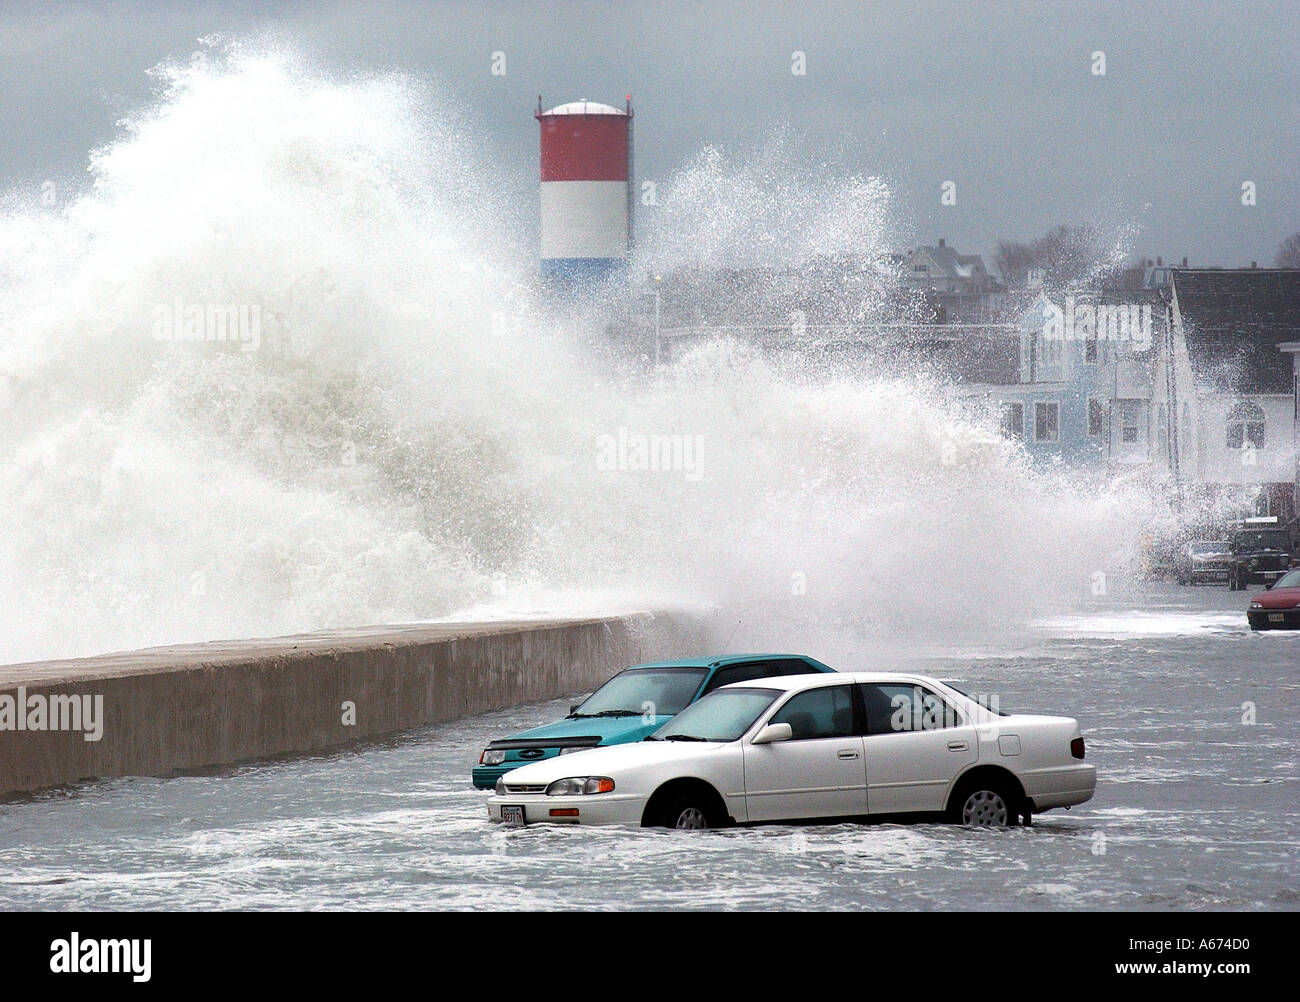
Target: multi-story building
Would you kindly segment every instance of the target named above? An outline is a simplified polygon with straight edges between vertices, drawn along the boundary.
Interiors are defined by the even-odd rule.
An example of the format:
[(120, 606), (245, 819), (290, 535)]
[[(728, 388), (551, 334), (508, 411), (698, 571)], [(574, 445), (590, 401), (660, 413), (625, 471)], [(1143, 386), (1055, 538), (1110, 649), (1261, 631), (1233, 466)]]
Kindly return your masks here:
[(1019, 325), (1019, 367), (1015, 383), (985, 387), (967, 395), (981, 396), (993, 410), (1003, 435), (1023, 441), (1028, 454), (1037, 461), (1062, 464), (1071, 468), (1129, 469), (1151, 465), (1153, 442), (1158, 438), (1152, 422), (1152, 375), (1155, 344), (1164, 334), (1165, 311), (1159, 291), (1114, 292), (1074, 290), (1052, 296), (1042, 292), (1024, 314)]
[(1153, 399), (1164, 445), (1157, 457), (1183, 495), (1198, 498), (1243, 515), (1274, 515), (1289, 521), (1296, 512), (1296, 394), (1293, 356), (1286, 347), (1300, 339), (1300, 270), (1266, 269), (1174, 269), (1164, 290), (1169, 337), (1158, 347)]

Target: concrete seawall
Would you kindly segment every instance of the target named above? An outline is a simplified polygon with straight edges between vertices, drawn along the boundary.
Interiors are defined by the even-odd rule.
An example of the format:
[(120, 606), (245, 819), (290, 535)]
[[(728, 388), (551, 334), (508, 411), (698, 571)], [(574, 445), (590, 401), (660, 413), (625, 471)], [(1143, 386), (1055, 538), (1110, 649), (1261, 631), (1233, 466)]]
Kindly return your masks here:
[[(0, 666), (0, 796), (102, 777), (165, 774), (235, 763), (279, 754), (314, 752), (423, 725), (591, 689), (628, 664), (697, 652), (698, 627), (684, 617), (638, 613), (599, 619), (476, 624), (387, 626), (260, 640), (221, 642), (150, 649), (81, 659)], [(57, 723), (79, 729), (50, 730)]]

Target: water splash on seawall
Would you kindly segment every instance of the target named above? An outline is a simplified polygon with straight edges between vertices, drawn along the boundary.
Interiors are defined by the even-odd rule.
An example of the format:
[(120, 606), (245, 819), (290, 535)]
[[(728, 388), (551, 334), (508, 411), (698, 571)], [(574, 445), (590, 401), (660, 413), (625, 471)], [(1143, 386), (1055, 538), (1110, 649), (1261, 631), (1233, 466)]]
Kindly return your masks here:
[[(743, 626), (732, 646), (814, 647), (829, 630), (872, 636), (951, 638), (1075, 601), (1095, 570), (1113, 568), (1131, 553), (1144, 499), (1030, 471), (1018, 450), (963, 420), (936, 386), (901, 376), (790, 378), (748, 348), (722, 339), (697, 348), (653, 381), (625, 376), (592, 357), (570, 323), (546, 320), (533, 289), (524, 174), (502, 177), (431, 86), (404, 76), (334, 78), (274, 49), (236, 48), (200, 67), (161, 71), (158, 101), (122, 125), (121, 137), (92, 156), (92, 185), (55, 211), (9, 195), (0, 226), (0, 661), (67, 656), (146, 645), (484, 612), (581, 612), (684, 601), (710, 602)], [(678, 185), (714, 200), (731, 186), (780, 208), (710, 227), (696, 215), (669, 212), (645, 244), (723, 258), (803, 199), (820, 205), (811, 252), (831, 233), (887, 245), (888, 193), (876, 182), (846, 181), (842, 220), (827, 213), (834, 183), (804, 186), (796, 168), (756, 186), (754, 173), (711, 151), (679, 176)], [(180, 304), (257, 306), (262, 321), (256, 345), (160, 340), (158, 309)], [(682, 435), (700, 443), (699, 477), (603, 468), (599, 450), (619, 433)], [(690, 225), (724, 233), (726, 248), (691, 238)]]

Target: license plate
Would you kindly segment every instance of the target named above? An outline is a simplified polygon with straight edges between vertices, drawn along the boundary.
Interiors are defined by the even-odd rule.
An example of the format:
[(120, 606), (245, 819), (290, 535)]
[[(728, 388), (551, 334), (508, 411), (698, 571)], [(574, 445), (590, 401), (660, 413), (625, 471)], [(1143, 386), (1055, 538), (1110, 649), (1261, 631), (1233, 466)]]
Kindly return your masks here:
[(520, 805), (503, 805), (501, 808), (501, 819), (503, 823), (521, 825), (525, 824), (524, 808)]
[(1284, 621), (1284, 615), (1281, 613), (1268, 613), (1268, 621), (1274, 623), (1280, 623)]

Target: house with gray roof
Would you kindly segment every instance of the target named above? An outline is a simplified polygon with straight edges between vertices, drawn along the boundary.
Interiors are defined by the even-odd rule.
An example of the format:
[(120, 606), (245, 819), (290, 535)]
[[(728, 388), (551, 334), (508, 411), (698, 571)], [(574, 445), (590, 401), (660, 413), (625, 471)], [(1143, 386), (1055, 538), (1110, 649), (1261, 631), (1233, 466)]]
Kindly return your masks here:
[(1300, 269), (1173, 269), (1164, 292), (1169, 318), (1169, 338), (1159, 349), (1153, 399), (1157, 423), (1163, 426), (1161, 459), (1182, 494), (1213, 501), (1239, 515), (1274, 515), (1289, 521), (1296, 512), (1297, 454), (1296, 358), (1287, 346), (1300, 341)]

